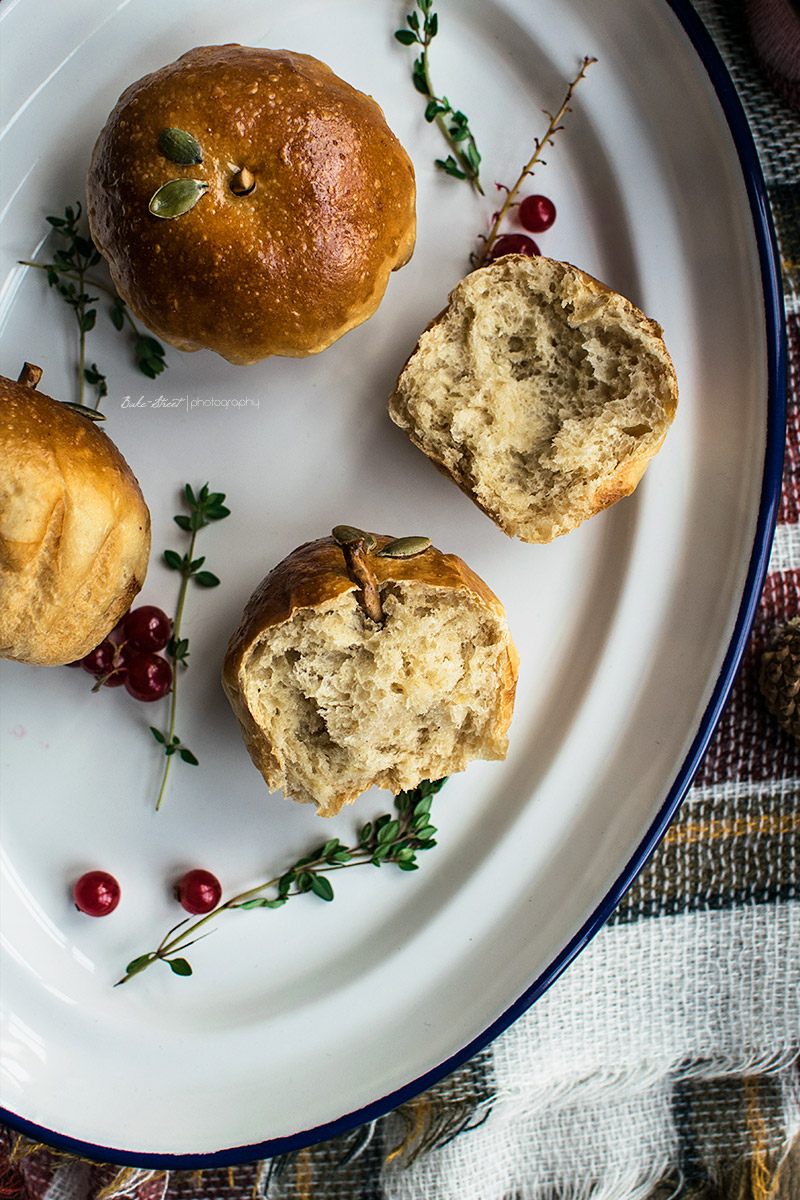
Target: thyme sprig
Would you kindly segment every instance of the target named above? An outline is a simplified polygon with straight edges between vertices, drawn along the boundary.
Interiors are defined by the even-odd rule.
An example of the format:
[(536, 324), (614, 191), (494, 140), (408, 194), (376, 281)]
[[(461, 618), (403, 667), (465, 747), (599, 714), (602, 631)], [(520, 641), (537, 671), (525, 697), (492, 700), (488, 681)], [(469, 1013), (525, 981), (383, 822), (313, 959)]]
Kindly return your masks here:
[(483, 196), (483, 190), (479, 179), (481, 159), (468, 119), (462, 111), (453, 108), (447, 97), (437, 95), (432, 84), (429, 57), (429, 47), (438, 31), (438, 15), (432, 11), (433, 0), (416, 0), (416, 7), (406, 18), (408, 28), (398, 29), (394, 35), (395, 39), (405, 46), (417, 45), (422, 49), (413, 66), (412, 79), (414, 86), (428, 101), (425, 110), (425, 119), (430, 123), (436, 123), (452, 151), (445, 159), (435, 159), (436, 166), (450, 176), (466, 180)]
[(165, 962), (176, 975), (187, 976), (192, 975), (192, 967), (184, 955), (186, 949), (212, 930), (204, 930), (207, 925), (226, 911), (280, 908), (295, 896), (311, 893), (328, 903), (334, 899), (334, 890), (329, 877), (333, 872), (359, 865), (371, 864), (377, 867), (392, 863), (405, 872), (418, 869), (416, 855), (437, 845), (434, 836), (437, 831), (430, 818), (433, 797), (447, 780), (435, 781), (423, 781), (416, 788), (401, 792), (395, 798), (395, 815), (387, 813), (363, 825), (354, 846), (344, 846), (339, 838), (331, 838), (308, 855), (299, 859), (284, 873), (233, 896), (190, 924), (188, 917), (169, 930), (156, 949), (132, 959), (115, 986), (126, 982), (158, 961)]
[(102, 256), (93, 243), (87, 227), (82, 224), (82, 205), (78, 202), (65, 207), (63, 216), (50, 215), (45, 218), (56, 234), (64, 240), (64, 245), (57, 248), (49, 262), (20, 260), (21, 265), (44, 271), (49, 286), (54, 289), (74, 312), (78, 328), (77, 403), (84, 409), (89, 407), (85, 402), (85, 389), (87, 384), (96, 390), (95, 412), (108, 393), (107, 378), (95, 362), (87, 363), (86, 336), (96, 325), (98, 292), (111, 298), (109, 316), (115, 328), (121, 332), (128, 324), (133, 336), (133, 351), (138, 370), (153, 379), (166, 368), (165, 349), (157, 340), (140, 329), (124, 302), (113, 287), (88, 273), (102, 261)]
[(163, 801), (172, 762), (177, 754), (184, 763), (198, 766), (198, 760), (191, 750), (185, 746), (175, 732), (180, 671), (188, 667), (189, 639), (182, 635), (182, 624), (189, 583), (193, 581), (201, 587), (210, 588), (218, 586), (221, 581), (215, 574), (204, 568), (205, 556), (194, 558), (197, 534), (203, 528), (228, 516), (231, 511), (224, 505), (225, 493), (211, 492), (207, 483), (196, 494), (188, 482), (183, 493), (189, 512), (176, 514), (173, 519), (180, 529), (190, 534), (189, 549), (183, 555), (171, 549), (165, 550), (163, 556), (166, 565), (180, 574), (181, 578), (172, 633), (166, 648), (166, 655), (173, 669), (168, 732), (163, 732), (151, 725), (150, 730), (155, 740), (164, 750), (166, 761), (156, 804), (157, 811)]
[(526, 178), (534, 173), (535, 166), (546, 162), (541, 156), (543, 150), (564, 127), (560, 122), (568, 111), (575, 89), (585, 76), (590, 65), (598, 61), (593, 56), (585, 56), (580, 71), (570, 83), (565, 97), (558, 111), (554, 114), (544, 110), (550, 122), (542, 138), (535, 138), (533, 153), (521, 171), (514, 185), (510, 189), (498, 184), (507, 193), (499, 211), (495, 215), (489, 234), (483, 238), (484, 244), (479, 254), (473, 254), (471, 260), (473, 267), (477, 268), (485, 264), (497, 239), (503, 221), (515, 203), (517, 195)]

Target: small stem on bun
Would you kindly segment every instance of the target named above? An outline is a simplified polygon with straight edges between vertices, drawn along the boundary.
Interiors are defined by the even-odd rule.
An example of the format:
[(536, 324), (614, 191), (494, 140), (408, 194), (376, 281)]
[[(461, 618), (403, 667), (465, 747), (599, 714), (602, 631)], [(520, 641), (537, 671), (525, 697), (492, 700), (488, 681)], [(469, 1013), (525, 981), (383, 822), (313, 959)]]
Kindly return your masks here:
[(367, 553), (364, 538), (345, 542), (342, 547), (349, 575), (352, 580), (359, 585), (360, 591), (357, 598), (366, 615), (378, 624), (382, 624), (384, 619), (377, 580), (367, 561)]
[(36, 388), (42, 376), (43, 372), (42, 368), (32, 364), (25, 362), (19, 374), (17, 382), (25, 386)]
[(229, 185), (232, 192), (239, 196), (249, 195), (254, 189), (256, 183), (255, 176), (245, 167), (241, 167), (234, 175), (231, 179)]

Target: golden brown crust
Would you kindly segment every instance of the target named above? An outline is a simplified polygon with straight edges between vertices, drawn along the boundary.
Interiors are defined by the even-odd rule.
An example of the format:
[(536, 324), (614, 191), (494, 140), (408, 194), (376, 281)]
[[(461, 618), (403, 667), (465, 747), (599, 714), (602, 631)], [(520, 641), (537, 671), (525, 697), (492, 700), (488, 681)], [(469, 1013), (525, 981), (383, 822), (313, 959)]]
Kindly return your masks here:
[[(290, 620), (299, 609), (326, 609), (347, 593), (357, 591), (357, 586), (347, 573), (342, 547), (331, 536), (301, 545), (277, 565), (256, 588), (229, 643), (222, 670), (223, 687), (239, 723), (245, 745), (254, 763), (272, 789), (282, 768), (270, 742), (252, 714), (247, 698), (249, 664), (267, 630)], [(369, 553), (369, 563), (380, 586), (392, 582), (414, 581), (426, 587), (454, 590), (494, 613), (507, 631), (499, 666), (498, 693), (494, 723), (490, 738), (497, 752), (488, 756), (503, 757), (513, 712), (519, 665), (518, 652), (506, 628), (504, 606), (482, 579), (458, 555), (446, 554), (431, 546), (423, 553), (410, 558), (388, 558)], [(318, 805), (318, 814), (329, 817), (357, 798), (363, 788), (338, 795), (333, 803)], [(391, 770), (371, 781), (378, 787), (416, 786), (420, 779), (400, 784)], [(375, 552), (393, 540), (391, 536), (375, 534)]]
[(135, 476), (114, 443), (91, 421), (31, 387), (0, 377), (0, 593), (0, 657), (46, 665), (59, 665), (81, 658), (99, 643), (129, 607), (144, 582), (150, 549), (150, 516)]
[[(415, 239), (415, 187), (412, 163), (388, 127), (378, 103), (338, 78), (328, 66), (311, 57), (286, 51), (230, 45), (199, 47), (130, 86), (120, 98), (95, 146), (87, 184), (88, 213), (93, 239), (107, 259), (117, 289), (131, 308), (158, 336), (185, 351), (207, 346), (235, 363), (251, 363), (270, 355), (302, 356), (317, 353), (374, 313), (382, 298), (390, 272), (410, 259)], [(208, 182), (208, 190), (191, 210), (173, 219), (159, 219), (147, 210), (151, 197), (166, 181), (184, 177)], [(170, 126), (186, 131), (200, 142), (204, 160), (195, 166), (172, 163), (158, 148), (159, 133)], [(236, 197), (228, 184), (239, 167), (248, 167), (257, 182), (252, 194)]]

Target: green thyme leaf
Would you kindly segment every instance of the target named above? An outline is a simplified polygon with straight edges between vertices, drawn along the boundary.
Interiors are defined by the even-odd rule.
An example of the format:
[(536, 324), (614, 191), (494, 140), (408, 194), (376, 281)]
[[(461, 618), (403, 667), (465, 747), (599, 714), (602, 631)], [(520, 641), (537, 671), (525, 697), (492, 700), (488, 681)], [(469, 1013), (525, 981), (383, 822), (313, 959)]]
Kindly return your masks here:
[(180, 957), (167, 960), (171, 970), (176, 974), (180, 976), (188, 976), (192, 975), (192, 967), (186, 959)]
[(178, 571), (182, 571), (184, 566), (184, 561), (178, 553), (172, 550), (168, 549), (164, 551), (163, 556), (164, 560), (169, 567)]
[(378, 844), (389, 843), (395, 840), (400, 831), (400, 822), (397, 820), (391, 820), (381, 827), (378, 833)]
[(192, 577), (196, 583), (206, 588), (210, 588), (218, 586), (221, 581), (216, 575), (208, 571), (195, 572)]
[(313, 874), (311, 877), (311, 890), (320, 898), (326, 901), (332, 901), (334, 898), (334, 890), (329, 880), (324, 876)]
[(131, 975), (135, 974), (147, 967), (153, 959), (152, 954), (144, 954), (136, 958), (129, 963), (126, 968), (126, 974)]
[(451, 154), (446, 160), (436, 159), (434, 164), (450, 176), (460, 179), (465, 179), (466, 175), (465, 171), (461, 170)]

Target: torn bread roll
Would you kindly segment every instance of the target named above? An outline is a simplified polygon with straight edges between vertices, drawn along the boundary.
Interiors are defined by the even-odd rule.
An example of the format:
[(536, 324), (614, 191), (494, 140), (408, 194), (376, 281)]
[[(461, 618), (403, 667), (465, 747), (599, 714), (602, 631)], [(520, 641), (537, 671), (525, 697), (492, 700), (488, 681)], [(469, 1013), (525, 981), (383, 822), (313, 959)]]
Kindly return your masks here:
[[(463, 770), (474, 759), (504, 759), (516, 688), (518, 658), (499, 599), (459, 557), (436, 550), (427, 539), (396, 539), (337, 528), (334, 536), (303, 544), (273, 569), (253, 594), (227, 650), (221, 679), (251, 757), (272, 792), (281, 789), (295, 801), (316, 804), (320, 816), (332, 816), (372, 786), (398, 791)], [(395, 546), (408, 550), (412, 552), (393, 557)]]
[(532, 543), (549, 542), (633, 492), (663, 441), (676, 412), (678, 395), (675, 372), (658, 325), (627, 300), (573, 265), (541, 257), (507, 255), (465, 277), (450, 294), (448, 306), (426, 329), (405, 366), (387, 405), (391, 418), (507, 535)]

